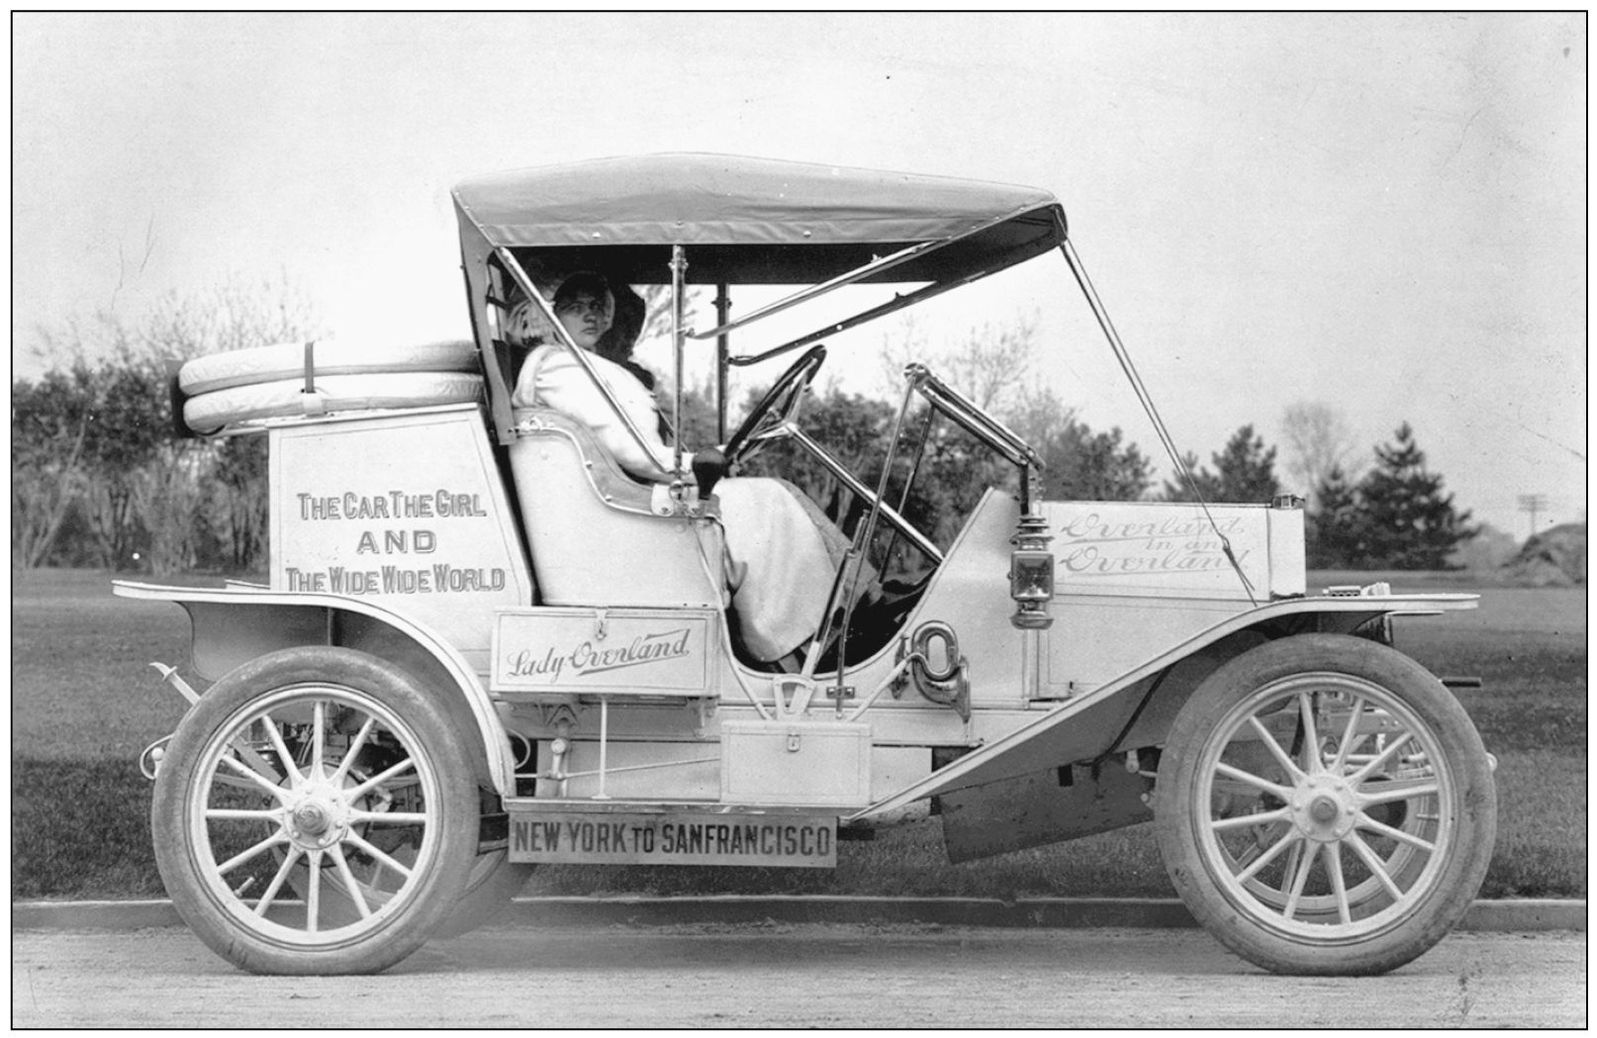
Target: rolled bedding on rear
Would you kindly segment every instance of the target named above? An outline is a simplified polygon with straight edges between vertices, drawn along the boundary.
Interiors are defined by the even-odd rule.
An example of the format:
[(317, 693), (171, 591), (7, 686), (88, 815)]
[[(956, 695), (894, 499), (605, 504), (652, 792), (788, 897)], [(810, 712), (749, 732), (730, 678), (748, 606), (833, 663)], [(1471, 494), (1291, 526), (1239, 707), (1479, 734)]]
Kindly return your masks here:
[(404, 408), (480, 401), (484, 395), (475, 346), (467, 339), (396, 346), (372, 341), (328, 339), (297, 343), (283, 343), (204, 356), (185, 363), (178, 374), (184, 424), (196, 433), (211, 434), (231, 424), (267, 418), (355, 410)]

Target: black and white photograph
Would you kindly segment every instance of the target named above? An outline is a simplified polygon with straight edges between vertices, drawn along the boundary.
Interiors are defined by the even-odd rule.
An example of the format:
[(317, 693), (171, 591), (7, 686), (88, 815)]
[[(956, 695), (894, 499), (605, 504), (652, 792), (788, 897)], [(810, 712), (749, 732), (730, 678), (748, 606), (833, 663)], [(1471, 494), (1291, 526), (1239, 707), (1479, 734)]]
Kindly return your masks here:
[(11, 16), (11, 1024), (13, 1028), (834, 1029), (1185, 1028), (1380, 1029), (1587, 1026), (1588, 15), (1583, 11), (1237, 12), (137, 12), (14, 11)]

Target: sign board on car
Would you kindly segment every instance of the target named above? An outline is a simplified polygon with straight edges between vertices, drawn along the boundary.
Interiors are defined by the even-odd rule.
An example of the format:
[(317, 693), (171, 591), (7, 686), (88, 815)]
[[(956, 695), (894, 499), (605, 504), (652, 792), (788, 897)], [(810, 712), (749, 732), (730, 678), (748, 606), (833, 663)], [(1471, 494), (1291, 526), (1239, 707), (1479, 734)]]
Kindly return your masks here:
[(557, 692), (604, 692), (702, 697), (717, 694), (717, 670), (710, 665), (720, 643), (711, 637), (714, 613), (708, 610), (542, 608), (505, 611), (498, 616), (494, 631), (491, 685), (496, 691)]
[(666, 864), (835, 868), (837, 861), (837, 817), (785, 814), (730, 814), (703, 812), (630, 813), (516, 812), (510, 813), (510, 861), (585, 864)]
[(1303, 593), (1302, 510), (1255, 505), (1214, 504), (1202, 505), (1166, 502), (1048, 502), (1041, 505), (1053, 538), (1050, 548), (1057, 560), (1055, 591), (1058, 596), (1097, 595), (1247, 600), (1250, 592), (1259, 599)]

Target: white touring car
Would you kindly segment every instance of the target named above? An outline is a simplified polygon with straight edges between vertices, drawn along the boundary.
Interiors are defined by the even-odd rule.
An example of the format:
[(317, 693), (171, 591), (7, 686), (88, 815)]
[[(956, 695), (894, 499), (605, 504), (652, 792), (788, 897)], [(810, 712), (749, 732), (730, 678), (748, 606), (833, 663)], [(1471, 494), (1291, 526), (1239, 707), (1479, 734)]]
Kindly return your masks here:
[[(1482, 882), (1496, 834), (1492, 759), (1444, 683), (1391, 646), (1391, 616), (1474, 608), (1474, 595), (1394, 595), (1386, 587), (1307, 589), (1301, 507), (1294, 498), (1237, 504), (1041, 501), (1038, 453), (923, 366), (910, 365), (897, 426), (873, 487), (804, 432), (804, 393), (824, 359), (823, 339), (1047, 253), (1059, 253), (1141, 398), (1147, 398), (1074, 249), (1057, 199), (1026, 187), (722, 156), (672, 155), (588, 162), (479, 177), (454, 189), (474, 342), (374, 349), (334, 341), (255, 349), (192, 360), (179, 377), (183, 422), (203, 435), (265, 434), (270, 448), (270, 582), (200, 589), (117, 582), (116, 594), (177, 602), (192, 617), (195, 688), (161, 667), (192, 704), (175, 733), (145, 754), (156, 783), (151, 825), (161, 873), (178, 911), (211, 949), (247, 970), (276, 973), (364, 973), (392, 966), (434, 935), (459, 932), (505, 902), (537, 862), (833, 867), (840, 836), (938, 813), (952, 859), (971, 859), (1152, 820), (1173, 883), (1195, 916), (1233, 951), (1274, 971), (1345, 974), (1387, 971), (1423, 953), (1457, 922)], [(783, 668), (751, 660), (729, 626), (718, 497), (683, 464), (648, 484), (628, 476), (587, 426), (551, 409), (512, 407), (515, 357), (504, 332), (511, 298), (530, 298), (554, 329), (549, 291), (575, 270), (670, 294), (674, 364), (714, 354), (724, 430), (728, 370), (799, 354), (724, 446), (732, 469), (776, 440), (825, 470), (854, 500), (841, 530), (851, 541), (803, 662)], [(935, 423), (953, 423), (1008, 467), (943, 545), (905, 509)], [(875, 286), (881, 301), (791, 336), (795, 315)], [(860, 584), (894, 557), (914, 560), (880, 595), (855, 608)], [(688, 286), (718, 287), (711, 327), (685, 326)], [(734, 316), (728, 298), (751, 285), (774, 301)], [(593, 378), (594, 364), (561, 329), (557, 335)], [(630, 437), (648, 435), (617, 406)]]

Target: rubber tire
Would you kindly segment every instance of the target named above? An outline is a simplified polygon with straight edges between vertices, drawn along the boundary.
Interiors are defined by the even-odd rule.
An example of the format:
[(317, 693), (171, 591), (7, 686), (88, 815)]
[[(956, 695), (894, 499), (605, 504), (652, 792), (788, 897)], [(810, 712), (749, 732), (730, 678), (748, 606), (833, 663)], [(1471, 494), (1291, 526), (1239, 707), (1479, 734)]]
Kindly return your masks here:
[[(396, 964), (424, 944), (453, 911), (467, 889), (478, 846), (479, 806), (472, 753), (440, 704), (405, 672), (370, 654), (334, 647), (301, 647), (266, 654), (236, 668), (208, 690), (180, 723), (158, 772), (150, 815), (158, 869), (177, 912), (203, 942), (219, 955), (246, 971), (265, 974), (328, 975), (375, 973)], [(203, 879), (189, 839), (189, 799), (197, 765), (220, 732), (265, 695), (296, 684), (338, 685), (361, 692), (382, 704), (412, 729), (417, 741), (414, 753), (427, 756), (440, 785), (437, 856), (408, 906), (378, 927), (336, 945), (310, 949), (277, 941), (234, 919)]]
[(535, 868), (535, 864), (509, 861), (506, 848), (479, 854), (472, 871), (472, 876), (468, 889), (434, 934), (434, 938), (445, 939), (463, 935), (498, 917), (506, 905), (524, 888)]
[[(1367, 639), (1337, 634), (1304, 634), (1277, 640), (1247, 651), (1219, 668), (1194, 691), (1173, 724), (1159, 764), (1155, 804), (1157, 838), (1169, 877), (1191, 913), (1210, 933), (1243, 958), (1276, 973), (1312, 975), (1375, 975), (1406, 964), (1432, 947), (1457, 924), (1477, 894), (1491, 859), (1496, 829), (1496, 793), (1488, 757), (1474, 724), (1448, 689), (1423, 666), (1394, 649)], [(1431, 730), (1458, 786), (1450, 845), (1436, 852), (1447, 856), (1439, 879), (1397, 923), (1354, 943), (1318, 943), (1268, 929), (1236, 907), (1211, 875), (1196, 838), (1194, 811), (1208, 806), (1193, 803), (1198, 759), (1216, 723), (1247, 695), (1276, 680), (1308, 672), (1342, 673), (1378, 684), (1399, 698)]]

